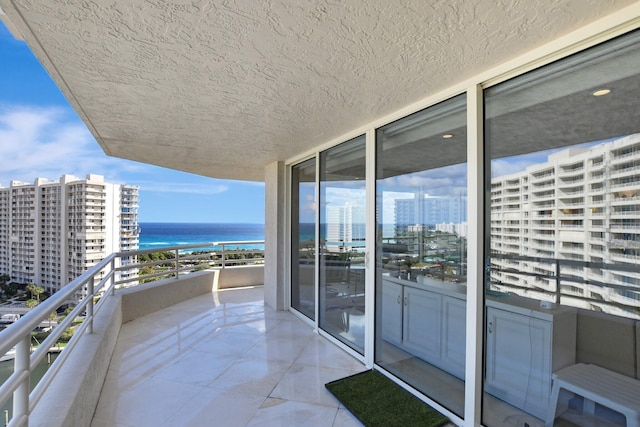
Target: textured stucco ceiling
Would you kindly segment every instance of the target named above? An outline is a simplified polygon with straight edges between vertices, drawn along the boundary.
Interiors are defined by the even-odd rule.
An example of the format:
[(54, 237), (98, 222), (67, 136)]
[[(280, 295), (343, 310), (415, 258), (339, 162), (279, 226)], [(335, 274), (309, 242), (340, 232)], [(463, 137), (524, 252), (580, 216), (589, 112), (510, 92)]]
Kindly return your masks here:
[(631, 0), (417, 0), (400, 2), (385, 0), (282, 0), (198, 1), (126, 0), (98, 1), (0, 0), (0, 6), (14, 31), (24, 38), (85, 122), (107, 154), (217, 178), (263, 180), (265, 165), (296, 155), (583, 26), (635, 1)]

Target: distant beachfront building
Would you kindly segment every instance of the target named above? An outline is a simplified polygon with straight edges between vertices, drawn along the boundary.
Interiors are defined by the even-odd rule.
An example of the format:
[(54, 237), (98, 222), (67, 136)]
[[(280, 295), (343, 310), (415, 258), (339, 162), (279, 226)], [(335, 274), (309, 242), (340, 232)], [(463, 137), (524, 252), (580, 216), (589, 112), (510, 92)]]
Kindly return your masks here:
[(459, 224), (466, 221), (466, 197), (455, 197), (433, 196), (425, 195), (421, 197), (405, 199), (395, 199), (395, 220), (396, 228), (400, 227), (399, 231), (406, 231), (406, 227), (418, 224), (426, 225), (433, 228), (437, 224), (448, 223)]
[[(110, 253), (138, 249), (139, 234), (138, 221), (138, 187), (107, 183), (101, 175), (88, 174), (84, 180), (67, 174), (62, 176), (58, 182), (39, 178), (32, 184), (12, 180), (9, 188), (0, 187), (0, 273), (10, 276), (11, 280), (20, 283), (35, 283), (51, 293), (56, 291), (98, 263)], [(122, 264), (132, 261), (123, 257)]]
[(327, 249), (331, 251), (347, 252), (352, 250), (353, 247), (362, 247), (366, 237), (365, 222), (365, 208), (347, 204), (342, 206), (327, 206)]
[(468, 233), (468, 225), (466, 221), (462, 223), (446, 223), (436, 224), (435, 230), (444, 233), (455, 234), (461, 237), (467, 237)]
[(491, 235), (492, 269), (491, 276), (493, 287), (500, 290), (547, 299), (542, 291), (554, 293), (557, 285), (554, 279), (544, 277), (556, 275), (556, 263), (500, 258), (499, 254), (516, 254), (529, 257), (551, 258), (559, 261), (563, 278), (560, 286), (563, 296), (574, 297), (574, 306), (588, 304), (590, 309), (624, 315), (630, 315), (624, 306), (640, 307), (640, 275), (635, 272), (594, 267), (590, 268), (585, 262), (635, 266), (640, 260), (640, 133), (587, 148), (571, 148), (549, 155), (547, 162), (530, 166), (523, 172), (493, 178), (491, 184)]

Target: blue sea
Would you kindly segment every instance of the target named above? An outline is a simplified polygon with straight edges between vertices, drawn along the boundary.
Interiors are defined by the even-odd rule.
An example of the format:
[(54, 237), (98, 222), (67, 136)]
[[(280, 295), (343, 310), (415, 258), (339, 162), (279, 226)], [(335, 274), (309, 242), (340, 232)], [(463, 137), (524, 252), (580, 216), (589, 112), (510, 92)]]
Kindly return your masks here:
[[(251, 240), (264, 240), (264, 224), (239, 224), (217, 223), (139, 223), (140, 229), (139, 250), (159, 248), (168, 246), (183, 245), (211, 242), (246, 241)], [(253, 245), (250, 247), (263, 248), (263, 245)]]

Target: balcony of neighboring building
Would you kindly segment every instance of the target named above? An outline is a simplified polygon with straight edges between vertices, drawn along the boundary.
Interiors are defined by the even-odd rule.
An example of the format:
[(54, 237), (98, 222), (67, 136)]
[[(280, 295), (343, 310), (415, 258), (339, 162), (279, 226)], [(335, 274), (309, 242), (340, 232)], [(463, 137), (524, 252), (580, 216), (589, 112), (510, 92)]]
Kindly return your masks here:
[(537, 182), (539, 182), (543, 180), (549, 181), (549, 180), (545, 178), (550, 178), (555, 176), (555, 170), (552, 168), (547, 169), (542, 171), (538, 171), (531, 174), (531, 181), (532, 183)]
[(555, 197), (555, 190), (553, 189), (548, 189), (546, 190), (534, 190), (532, 193), (532, 200), (538, 202), (540, 202), (548, 200), (553, 200)]
[(631, 191), (636, 191), (640, 185), (640, 175), (636, 173), (635, 174), (621, 178), (612, 179), (611, 182), (610, 188), (616, 191), (624, 191), (622, 190)]
[(632, 159), (634, 159), (640, 155), (640, 147), (639, 143), (634, 145), (625, 147), (620, 149), (612, 150), (611, 155), (612, 153), (611, 164), (616, 165), (621, 163), (625, 163)]
[(562, 179), (564, 179), (577, 176), (583, 173), (584, 169), (584, 161), (578, 161), (580, 162), (573, 163), (569, 165), (561, 165), (558, 169), (558, 176)]

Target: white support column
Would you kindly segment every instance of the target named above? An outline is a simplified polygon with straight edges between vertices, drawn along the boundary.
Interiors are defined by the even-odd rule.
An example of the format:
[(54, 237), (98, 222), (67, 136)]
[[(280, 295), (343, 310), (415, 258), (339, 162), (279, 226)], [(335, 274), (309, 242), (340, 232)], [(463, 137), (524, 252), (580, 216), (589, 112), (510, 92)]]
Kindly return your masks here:
[(482, 87), (478, 85), (469, 88), (467, 92), (467, 116), (468, 138), (467, 147), (468, 181), (468, 203), (467, 207), (468, 229), (468, 264), (467, 287), (466, 332), (466, 370), (464, 426), (472, 427), (481, 426), (482, 371), (483, 325), (484, 319), (483, 315), (484, 249), (484, 156)]
[(286, 281), (286, 230), (287, 207), (286, 198), (285, 166), (283, 162), (273, 162), (265, 168), (265, 257), (264, 280), (264, 293), (265, 303), (276, 310), (281, 310), (285, 309)]

